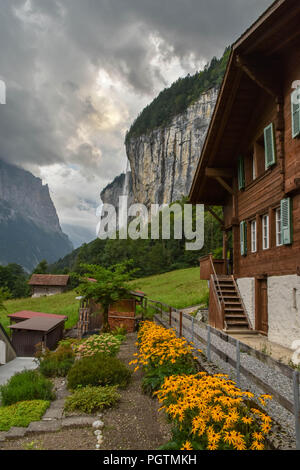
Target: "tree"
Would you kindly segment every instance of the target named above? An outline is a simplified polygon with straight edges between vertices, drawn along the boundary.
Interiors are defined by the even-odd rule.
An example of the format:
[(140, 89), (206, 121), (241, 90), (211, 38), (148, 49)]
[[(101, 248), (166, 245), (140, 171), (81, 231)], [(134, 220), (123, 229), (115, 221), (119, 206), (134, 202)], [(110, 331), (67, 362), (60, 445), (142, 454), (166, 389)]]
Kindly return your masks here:
[[(98, 265), (83, 264), (81, 266), (85, 273), (81, 280), (81, 283), (76, 291), (86, 299), (92, 299), (97, 303), (101, 304), (104, 316), (104, 328), (106, 328), (108, 324), (108, 319), (109, 305), (121, 299), (131, 297), (131, 291), (135, 288), (128, 283), (133, 277), (136, 270), (130, 268), (132, 264), (132, 260), (121, 264), (118, 264), (108, 269)], [(91, 278), (96, 280), (96, 282), (90, 282)]]
[(46, 260), (42, 260), (36, 267), (34, 271), (33, 270), (33, 274), (47, 274), (48, 272), (48, 264)]
[(4, 307), (5, 296), (3, 289), (0, 289), (0, 311), (5, 310), (6, 310), (5, 305)]

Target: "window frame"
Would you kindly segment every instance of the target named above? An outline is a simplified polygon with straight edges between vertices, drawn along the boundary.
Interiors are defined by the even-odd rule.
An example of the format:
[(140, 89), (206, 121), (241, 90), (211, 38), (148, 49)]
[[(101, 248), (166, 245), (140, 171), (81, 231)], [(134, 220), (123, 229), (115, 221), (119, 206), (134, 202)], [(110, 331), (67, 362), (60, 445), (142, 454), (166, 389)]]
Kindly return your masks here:
[[(265, 251), (269, 249), (270, 249), (270, 221), (269, 214), (264, 214), (262, 217), (262, 249)], [(265, 241), (267, 241), (267, 244), (265, 244)], [(266, 235), (265, 232), (265, 228), (266, 230)]]
[(281, 211), (281, 207), (279, 207), (275, 209), (275, 218), (276, 236), (276, 246), (278, 247), (283, 246), (282, 233), (282, 222)]
[[(251, 244), (251, 253), (257, 253), (257, 223), (256, 219), (255, 219), (250, 222)], [(254, 231), (253, 228), (253, 227), (255, 227)]]

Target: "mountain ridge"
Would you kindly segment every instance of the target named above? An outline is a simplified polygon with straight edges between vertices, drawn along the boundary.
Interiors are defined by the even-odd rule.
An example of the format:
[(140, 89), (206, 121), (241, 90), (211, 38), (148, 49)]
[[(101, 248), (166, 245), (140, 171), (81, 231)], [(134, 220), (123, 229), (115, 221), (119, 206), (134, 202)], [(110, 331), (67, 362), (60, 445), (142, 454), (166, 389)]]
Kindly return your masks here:
[(55, 207), (51, 198), (48, 185), (43, 185), (42, 180), (27, 171), (0, 159), (0, 223), (1, 227), (0, 236), (0, 264), (19, 263), (29, 273), (41, 260), (45, 259), (49, 262), (53, 262), (73, 250), (73, 246), (68, 237), (63, 233)]

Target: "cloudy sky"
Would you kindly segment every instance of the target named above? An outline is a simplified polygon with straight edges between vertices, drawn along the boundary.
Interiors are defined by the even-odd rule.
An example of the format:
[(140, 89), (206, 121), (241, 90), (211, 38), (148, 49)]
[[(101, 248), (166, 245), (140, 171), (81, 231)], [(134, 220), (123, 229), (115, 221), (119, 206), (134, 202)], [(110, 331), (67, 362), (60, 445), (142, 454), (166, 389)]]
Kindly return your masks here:
[(163, 89), (179, 77), (199, 70), (214, 56), (218, 56), (271, 4), (273, 0), (1, 0), (0, 17), (0, 77), (7, 85), (7, 104), (0, 106), (0, 158), (29, 170), (48, 184), (63, 227), (70, 234), (74, 234), (74, 230), (87, 240), (94, 237), (96, 225), (95, 208), (99, 205), (99, 191), (126, 168), (124, 141), (126, 131), (139, 112)]

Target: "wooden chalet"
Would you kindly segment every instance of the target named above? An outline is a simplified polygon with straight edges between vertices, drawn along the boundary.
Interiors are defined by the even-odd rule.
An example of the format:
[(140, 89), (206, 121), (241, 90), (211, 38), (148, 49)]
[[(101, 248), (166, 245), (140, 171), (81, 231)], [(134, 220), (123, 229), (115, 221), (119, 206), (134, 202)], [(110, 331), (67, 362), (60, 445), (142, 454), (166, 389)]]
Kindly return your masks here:
[[(215, 261), (211, 255), (200, 260), (201, 279), (210, 280), (210, 302), (209, 323), (217, 328), (233, 332), (257, 331), (268, 336), (269, 340), (290, 348), (292, 341), (300, 338), (300, 26), (300, 0), (277, 0), (233, 45), (229, 62), (194, 178), (190, 194), (190, 202), (204, 204), (218, 219), (223, 229), (223, 260)], [(223, 206), (223, 218), (216, 216), (213, 206)]]
[(32, 289), (32, 297), (37, 297), (48, 296), (62, 293), (66, 291), (67, 289), (70, 278), (69, 275), (60, 275), (38, 274), (33, 274), (29, 282)]

